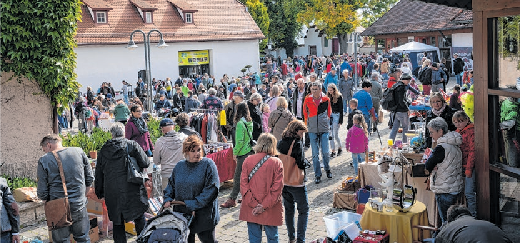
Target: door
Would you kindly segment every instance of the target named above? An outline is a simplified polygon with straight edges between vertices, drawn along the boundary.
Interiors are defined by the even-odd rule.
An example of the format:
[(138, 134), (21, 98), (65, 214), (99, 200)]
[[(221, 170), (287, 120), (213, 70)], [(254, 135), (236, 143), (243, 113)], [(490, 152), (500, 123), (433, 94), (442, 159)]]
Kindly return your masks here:
[(333, 38), (332, 41), (332, 52), (335, 54), (339, 54), (339, 39), (337, 38)]
[(317, 55), (317, 50), (316, 45), (309, 45), (309, 55)]

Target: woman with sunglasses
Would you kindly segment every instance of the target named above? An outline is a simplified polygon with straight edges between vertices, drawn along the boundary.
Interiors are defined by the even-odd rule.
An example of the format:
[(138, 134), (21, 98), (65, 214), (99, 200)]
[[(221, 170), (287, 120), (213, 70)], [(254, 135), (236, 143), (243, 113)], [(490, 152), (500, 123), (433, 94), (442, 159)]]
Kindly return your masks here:
[[(449, 106), (441, 93), (435, 92), (430, 95), (430, 101), (431, 110), (427, 111), (426, 124), (435, 118), (440, 117), (444, 119), (447, 122), (449, 131), (456, 131), (456, 126), (452, 123), (452, 118), (455, 111)], [(426, 144), (428, 148), (432, 148), (432, 139), (428, 128), (427, 127), (425, 132), (426, 140)]]
[(146, 153), (148, 157), (152, 157), (152, 151), (155, 149), (151, 140), (146, 121), (142, 117), (143, 108), (139, 105), (135, 105), (131, 107), (131, 116), (126, 124), (125, 129), (125, 137), (129, 140), (133, 140), (137, 142), (143, 149)]

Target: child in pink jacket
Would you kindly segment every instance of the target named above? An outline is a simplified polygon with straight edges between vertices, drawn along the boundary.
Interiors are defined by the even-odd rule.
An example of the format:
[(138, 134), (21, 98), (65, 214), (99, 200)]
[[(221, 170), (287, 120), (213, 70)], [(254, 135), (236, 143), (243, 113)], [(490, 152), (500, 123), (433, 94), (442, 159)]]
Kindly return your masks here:
[(365, 154), (368, 150), (368, 137), (367, 124), (365, 123), (363, 115), (359, 114), (355, 114), (353, 118), (354, 125), (348, 130), (346, 141), (346, 148), (347, 152), (352, 152), (353, 164), (355, 170), (355, 174), (358, 175), (358, 163), (364, 162)]
[(262, 124), (263, 132), (265, 133), (269, 133), (270, 131), (270, 129), (268, 125), (268, 121), (270, 114), (270, 107), (267, 103), (263, 103), (261, 108), (262, 114)]

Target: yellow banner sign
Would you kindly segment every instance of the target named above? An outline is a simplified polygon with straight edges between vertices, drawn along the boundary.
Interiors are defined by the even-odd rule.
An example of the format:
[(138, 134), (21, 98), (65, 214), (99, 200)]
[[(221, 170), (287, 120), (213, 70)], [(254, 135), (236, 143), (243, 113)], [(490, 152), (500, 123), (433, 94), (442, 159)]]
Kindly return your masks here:
[(200, 51), (179, 52), (178, 51), (179, 66), (192, 65), (196, 65), (209, 64), (209, 54), (208, 50), (202, 50)]

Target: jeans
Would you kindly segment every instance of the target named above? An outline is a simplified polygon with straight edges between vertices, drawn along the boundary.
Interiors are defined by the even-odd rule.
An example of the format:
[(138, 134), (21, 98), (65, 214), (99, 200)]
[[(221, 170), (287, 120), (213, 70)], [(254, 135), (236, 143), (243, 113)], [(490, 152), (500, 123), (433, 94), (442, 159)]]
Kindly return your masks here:
[(403, 128), (402, 134), (403, 138), (403, 143), (407, 143), (407, 138), (406, 134), (408, 131), (409, 124), (410, 122), (408, 114), (408, 112), (392, 112), (390, 115), (390, 119), (393, 119), (393, 123), (392, 128), (389, 139), (395, 140), (396, 136), (401, 125)]
[(365, 158), (365, 153), (352, 153), (353, 165), (355, 172), (356, 175), (358, 175), (358, 164), (364, 162)]
[(460, 76), (464, 73), (460, 73), (455, 75), (457, 84), (462, 87), (463, 83), (462, 85), (462, 76)]
[(243, 163), (248, 156), (254, 154), (253, 150), (252, 152), (251, 150), (250, 152), (242, 156), (237, 156), (237, 163), (234, 175), (233, 182), (233, 188), (231, 193), (230, 196), (231, 199), (236, 200), (240, 191), (240, 180), (242, 171), (242, 167)]
[(257, 224), (255, 223), (247, 222), (248, 229), (249, 241), (251, 243), (261, 243), (262, 241), (262, 227), (263, 227), (266, 233), (268, 243), (278, 243), (278, 227), (276, 226), (269, 226)]
[[(125, 226), (124, 223), (121, 225), (113, 225), (113, 239), (115, 243), (126, 243), (127, 241), (125, 230)], [(142, 215), (138, 217), (139, 218), (133, 220), (133, 221), (135, 225), (135, 229), (137, 233), (137, 235), (140, 235), (141, 231), (144, 229), (146, 221), (144, 215)], [(121, 221), (124, 222), (124, 220)]]
[[(297, 239), (297, 243), (301, 243), (305, 242), (305, 235), (308, 221), (309, 207), (307, 194), (307, 190), (305, 186), (301, 187), (284, 186), (282, 193), (284, 207), (285, 209), (285, 220), (287, 228), (288, 234), (288, 238), (291, 240)], [(298, 214), (297, 231), (297, 237), (295, 237), (294, 217), (295, 213), (295, 202), (297, 205)]]
[(12, 242), (12, 235), (11, 231), (7, 231), (9, 232), (2, 232), (1, 235), (0, 242), (5, 242), (9, 243)]
[(343, 101), (343, 111), (346, 115), (349, 111), (349, 105), (350, 99), (344, 98)]
[(128, 98), (128, 94), (125, 94), (123, 95), (125, 104), (128, 104), (129, 102)]
[(319, 146), (321, 145), (322, 158), (324, 166), (325, 171), (329, 171), (330, 170), (329, 163), (329, 158), (330, 160), (328, 137), (329, 136), (328, 132), (326, 133), (309, 133), (309, 137), (310, 139), (312, 152), (313, 166), (315, 174), (315, 177), (321, 177), (322, 174), (319, 159)]
[(437, 194), (436, 192), (435, 197), (440, 217), (443, 225), (446, 223), (447, 219), (447, 214), (448, 208), (456, 203), (457, 199), (457, 195), (453, 195), (448, 193), (443, 193)]
[(199, 238), (200, 242), (205, 243), (215, 243), (215, 228), (213, 228), (213, 229), (196, 233), (191, 233), (188, 235), (188, 243), (195, 243), (195, 234), (197, 234), (198, 238)]
[(340, 113), (332, 113), (331, 117), (333, 121), (332, 122), (332, 140), (330, 140), (330, 146), (332, 151), (334, 151), (336, 150), (336, 146), (335, 146), (337, 143), (337, 149), (340, 150), (342, 149), (341, 141), (339, 137), (339, 123)]
[(433, 84), (432, 83), (430, 92), (440, 92), (440, 88), (441, 89), (443, 88), (443, 84), (441, 83), (437, 84)]
[(468, 209), (471, 213), (473, 217), (476, 217), (477, 204), (476, 200), (475, 183), (475, 177), (476, 175), (473, 169), (471, 178), (465, 177), (465, 195), (468, 207)]
[[(371, 117), (372, 116), (368, 115), (363, 114), (366, 125), (367, 123), (367, 128), (370, 128), (371, 126)], [(369, 130), (368, 132), (370, 133), (371, 131)]]
[(72, 233), (73, 237), (76, 242), (90, 242), (89, 234), (90, 224), (87, 213), (87, 209), (86, 206), (82, 209), (75, 211), (71, 211), (71, 216), (73, 223), (71, 226), (58, 229), (52, 231), (53, 242), (70, 242), (70, 234)]

